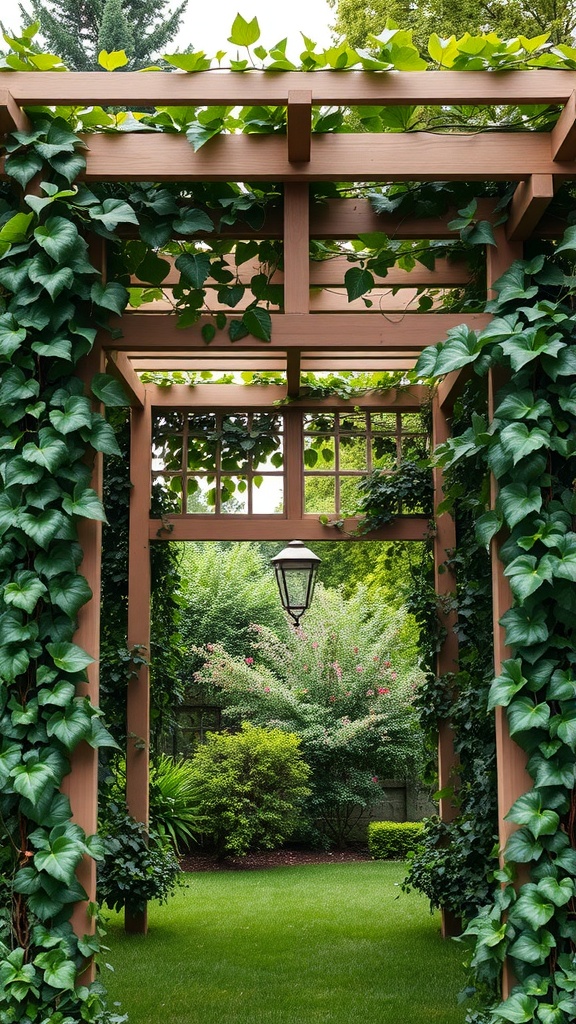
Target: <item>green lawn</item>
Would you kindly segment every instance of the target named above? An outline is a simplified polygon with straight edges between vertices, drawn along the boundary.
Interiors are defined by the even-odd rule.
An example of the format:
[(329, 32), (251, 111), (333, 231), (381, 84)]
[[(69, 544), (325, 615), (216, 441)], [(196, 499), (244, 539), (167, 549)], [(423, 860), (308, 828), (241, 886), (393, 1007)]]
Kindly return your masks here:
[(185, 876), (187, 886), (164, 907), (150, 906), (148, 937), (125, 937), (119, 915), (110, 915), (108, 937), (113, 974), (103, 971), (111, 1001), (119, 1001), (131, 1024), (397, 1024), (463, 1024), (466, 1010), (455, 1001), (464, 983), (461, 945), (439, 937), (439, 915), (430, 916), (426, 900), (413, 893), (405, 895), (398, 886), (405, 872), (403, 864), (384, 862), (360, 862), (237, 872), (198, 873)]

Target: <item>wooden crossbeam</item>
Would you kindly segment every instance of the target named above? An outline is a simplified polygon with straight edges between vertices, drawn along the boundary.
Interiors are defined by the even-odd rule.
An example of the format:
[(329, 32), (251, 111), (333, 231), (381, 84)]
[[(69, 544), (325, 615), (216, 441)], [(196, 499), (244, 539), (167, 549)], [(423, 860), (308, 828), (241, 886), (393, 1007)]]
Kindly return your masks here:
[(514, 241), (522, 241), (528, 238), (533, 233), (554, 196), (554, 177), (550, 174), (532, 174), (528, 180), (518, 184), (512, 200), (509, 219), (506, 226), (506, 233), (509, 240)]
[[(297, 349), (332, 353), (340, 355), (358, 353), (373, 349), (386, 358), (389, 350), (417, 350), (445, 339), (447, 330), (463, 323), (474, 329), (482, 330), (492, 319), (488, 314), (460, 314), (438, 313), (398, 315), (394, 321), (388, 317), (366, 317), (363, 313), (337, 314), (272, 314), (272, 340), (266, 344), (266, 351)], [(136, 311), (114, 321), (114, 325), (122, 330), (122, 337), (113, 340), (103, 335), (103, 345), (114, 350), (147, 353), (207, 351), (201, 334), (202, 326), (212, 319), (202, 315), (196, 324), (185, 330), (177, 329), (175, 318), (165, 314), (142, 314)], [(257, 347), (253, 338), (248, 337), (231, 343), (226, 331), (217, 333), (210, 346), (213, 351), (218, 349), (230, 352), (250, 351)]]
[(310, 89), (289, 90), (288, 97), (287, 118), (288, 159), (290, 163), (304, 163), (310, 161), (311, 145), (312, 115), (312, 93)]
[[(231, 541), (254, 540), (255, 534), (262, 541), (288, 541), (296, 537), (305, 541), (335, 540), (336, 535), (334, 529), (323, 525), (314, 517), (298, 519), (279, 516), (275, 520), (267, 516), (254, 516), (248, 519), (230, 515), (223, 518), (192, 516), (168, 516), (165, 520), (153, 519), (149, 521), (149, 541), (220, 540), (224, 537)], [(427, 539), (430, 521), (424, 517), (398, 517), (392, 524), (370, 532), (370, 540), (422, 541)], [(367, 539), (361, 535), (355, 537), (351, 534), (358, 524), (358, 520), (350, 519), (345, 524), (346, 531), (337, 534), (339, 540), (351, 541)]]
[(23, 131), (25, 132), (30, 130), (31, 124), (29, 119), (7, 88), (0, 88), (0, 135), (5, 135), (15, 130)]
[(553, 160), (558, 161), (574, 160), (576, 156), (576, 91), (572, 91), (558, 120), (551, 133), (551, 150)]
[[(248, 387), (241, 384), (214, 384), (206, 383), (193, 386), (175, 384), (168, 388), (146, 383), (145, 388), (151, 406), (166, 408), (225, 409), (235, 408), (245, 410), (256, 408), (274, 409), (274, 405), (286, 396), (286, 388), (280, 385), (257, 385)], [(356, 396), (353, 404), (364, 410), (374, 410), (378, 409), (417, 412), (429, 399), (429, 388), (422, 385), (412, 385), (407, 388), (395, 388), (382, 393), (373, 392)], [(298, 408), (305, 411), (312, 411), (328, 408), (345, 411), (350, 408), (350, 403), (335, 396), (327, 398), (313, 399), (304, 397), (298, 400)]]
[[(528, 174), (559, 174), (569, 178), (576, 177), (574, 162), (555, 162), (551, 156), (549, 135), (542, 133), (481, 133), (473, 135), (457, 134), (406, 133), (373, 135), (324, 134), (313, 137), (309, 164), (290, 165), (284, 137), (275, 135), (227, 135), (214, 138), (196, 153), (183, 135), (139, 132), (80, 136), (87, 146), (85, 181), (172, 181), (351, 181), (524, 180)], [(6, 175), (3, 166), (0, 176), (5, 181)]]
[(113, 377), (121, 383), (129, 398), (131, 407), (143, 408), (145, 403), (145, 388), (125, 353), (110, 350), (107, 354), (107, 371), (109, 375)]
[(463, 71), (396, 72), (392, 74), (357, 71), (274, 72), (270, 73), (253, 71), (243, 74), (214, 69), (208, 72), (188, 74), (153, 72), (126, 72), (119, 76), (104, 72), (10, 72), (10, 89), (17, 103), (30, 106), (59, 105), (149, 106), (158, 105), (194, 106), (203, 105), (286, 105), (290, 90), (310, 89), (314, 105), (347, 105), (542, 104), (564, 104), (576, 86), (576, 72), (564, 70), (510, 71), (497, 75), (484, 72)]

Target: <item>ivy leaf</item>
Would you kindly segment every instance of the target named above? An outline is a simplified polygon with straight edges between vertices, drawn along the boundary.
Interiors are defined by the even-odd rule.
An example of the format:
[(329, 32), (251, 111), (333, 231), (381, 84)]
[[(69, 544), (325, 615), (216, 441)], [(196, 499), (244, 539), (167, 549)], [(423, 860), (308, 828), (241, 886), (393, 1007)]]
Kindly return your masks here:
[(60, 836), (48, 843), (48, 849), (38, 850), (33, 857), (36, 868), (40, 871), (44, 871), (52, 877), (61, 882), (68, 884), (73, 881), (76, 868), (82, 859), (83, 853), (81, 846), (76, 842), (64, 836)]
[(532, 512), (539, 512), (542, 506), (542, 495), (540, 487), (535, 484), (514, 483), (504, 486), (498, 496), (497, 503), (502, 509), (506, 522), (511, 529), (528, 516)]
[(566, 533), (557, 543), (558, 556), (551, 553), (545, 556), (555, 578), (567, 579), (572, 582), (576, 582), (576, 534), (572, 533)]
[(22, 749), (19, 744), (14, 743), (10, 743), (6, 740), (2, 740), (2, 745), (3, 749), (0, 752), (0, 785), (4, 790), (12, 769), (21, 763), (22, 757)]
[(94, 449), (105, 454), (118, 456), (121, 454), (116, 435), (112, 426), (98, 413), (93, 413), (91, 427), (89, 432), (86, 438)]
[(448, 330), (448, 339), (439, 352), (435, 374), (445, 374), (469, 364), (473, 362), (480, 353), (486, 342), (480, 340), (477, 334), (464, 325)]
[(529, 883), (522, 886), (519, 896), (514, 906), (513, 911), (514, 918), (518, 916), (530, 925), (534, 931), (547, 924), (554, 915), (555, 911), (554, 903), (533, 883)]
[(65, 521), (60, 511), (53, 509), (47, 509), (39, 514), (21, 513), (18, 519), (18, 525), (28, 537), (35, 541), (38, 546), (45, 549), (60, 531)]
[(90, 293), (92, 301), (97, 305), (116, 314), (121, 315), (128, 304), (129, 298), (129, 294), (126, 288), (118, 282), (109, 282), (104, 285), (100, 282), (94, 282)]
[(174, 220), (172, 224), (173, 229), (176, 234), (189, 235), (201, 232), (206, 233), (214, 232), (214, 223), (205, 211), (191, 208), (182, 211), (179, 217)]
[(29, 570), (23, 570), (16, 573), (14, 580), (4, 588), (4, 600), (7, 604), (23, 610), (30, 614), (34, 611), (38, 601), (46, 592), (46, 586), (38, 579), (37, 574)]
[(529, 697), (519, 697), (507, 708), (507, 715), (510, 726), (510, 735), (529, 730), (545, 728), (550, 718), (550, 706), (544, 702), (537, 704)]
[(51, 949), (36, 956), (32, 963), (44, 972), (44, 982), (53, 988), (59, 990), (74, 990), (77, 978), (77, 972), (75, 962), (69, 959), (67, 953), (61, 948)]
[(175, 265), (186, 281), (190, 282), (193, 288), (200, 289), (210, 275), (211, 261), (209, 253), (199, 252), (197, 253), (184, 253), (175, 260)]
[(43, 167), (43, 161), (39, 154), (31, 149), (7, 155), (5, 161), (5, 169), (7, 174), (18, 182), (23, 189), (28, 183)]
[(478, 518), (475, 524), (475, 536), (478, 543), (486, 547), (488, 547), (492, 539), (498, 533), (502, 526), (502, 518), (494, 511), (488, 511)]
[(46, 254), (42, 253), (33, 258), (28, 271), (31, 281), (40, 284), (48, 293), (53, 301), (65, 290), (72, 290), (74, 283), (74, 274), (71, 268), (55, 265)]
[(107, 71), (112, 72), (121, 67), (125, 66), (129, 63), (129, 59), (123, 49), (122, 50), (109, 52), (103, 48), (98, 55), (98, 64)]
[(38, 702), (40, 706), (52, 705), (62, 707), (67, 706), (73, 700), (75, 693), (75, 688), (74, 684), (60, 679), (53, 687), (41, 687), (38, 692)]
[(508, 706), (514, 695), (524, 687), (527, 683), (527, 679), (523, 676), (522, 669), (522, 661), (519, 659), (508, 659), (502, 663), (501, 675), (492, 682), (489, 695), (488, 710), (492, 710), (497, 706)]
[(63, 498), (62, 505), (64, 511), (70, 515), (107, 522), (106, 516), (100, 499), (94, 490), (90, 488), (85, 488), (79, 484), (74, 490), (74, 497), (66, 496)]
[(63, 671), (71, 673), (76, 673), (84, 670), (88, 665), (93, 663), (95, 660), (82, 649), (73, 643), (63, 642), (52, 643), (47, 645), (47, 650), (53, 661), (56, 667)]
[(500, 433), (501, 442), (505, 450), (512, 454), (514, 465), (540, 448), (550, 446), (550, 436), (548, 432), (540, 427), (536, 427), (530, 432), (524, 423), (515, 422), (503, 428)]
[(78, 240), (78, 232), (75, 224), (63, 217), (49, 217), (44, 224), (36, 228), (34, 235), (38, 243), (57, 264), (61, 264), (70, 250), (75, 246)]
[(496, 411), (497, 417), (512, 420), (537, 420), (543, 417), (551, 415), (551, 408), (548, 402), (543, 399), (535, 400), (532, 391), (523, 390), (507, 395), (499, 404)]
[(539, 859), (543, 851), (543, 846), (538, 840), (533, 838), (530, 833), (526, 828), (522, 828), (512, 834), (508, 840), (505, 851), (506, 860), (513, 863), (529, 863)]
[(74, 573), (81, 561), (82, 556), (79, 546), (66, 543), (60, 541), (51, 547), (49, 555), (40, 551), (35, 557), (34, 568), (46, 578), (50, 579), (62, 573)]
[(100, 222), (108, 230), (113, 231), (121, 223), (139, 224), (138, 218), (135, 212), (127, 202), (119, 199), (108, 198), (104, 200), (101, 206), (89, 206), (88, 211), (91, 219)]
[(35, 804), (40, 797), (46, 786), (50, 785), (54, 786), (54, 777), (52, 772), (48, 765), (38, 763), (15, 766), (11, 772), (12, 784), (15, 791)]
[[(539, 965), (545, 963), (551, 949), (556, 946), (556, 941), (553, 935), (548, 931), (544, 929), (538, 933), (530, 930), (523, 931), (508, 950), (510, 956), (528, 963)], [(528, 1017), (507, 1017), (508, 1020), (532, 1020), (533, 1016)], [(532, 1000), (536, 1003), (533, 997), (525, 996), (525, 1000)], [(497, 1012), (502, 1012), (500, 1007)]]
[(68, 751), (72, 751), (81, 740), (87, 738), (91, 732), (91, 720), (85, 709), (83, 700), (77, 700), (53, 713), (47, 723), (47, 733), (49, 737), (54, 736), (59, 740)]
[(504, 575), (509, 577), (512, 591), (521, 602), (537, 590), (543, 583), (552, 579), (552, 570), (545, 557), (539, 561), (535, 556), (527, 555), (520, 555), (509, 564), (504, 571)]
[(512, 367), (516, 372), (532, 361), (543, 356), (553, 359), (557, 357), (560, 350), (566, 347), (561, 334), (555, 333), (550, 338), (544, 329), (529, 328), (522, 334), (500, 343), (505, 354), (509, 356)]
[(572, 710), (566, 710), (552, 719), (551, 724), (551, 735), (556, 735), (574, 751), (576, 751), (576, 711)]
[(53, 432), (48, 428), (43, 428), (39, 431), (38, 444), (31, 442), (25, 444), (22, 450), (22, 458), (27, 462), (36, 464), (46, 469), (53, 474), (69, 457), (68, 449), (63, 441), (55, 437)]
[(266, 342), (271, 342), (272, 323), (270, 313), (262, 307), (257, 306), (253, 308), (245, 311), (241, 321), (248, 333), (260, 340)]
[(559, 815), (554, 811), (543, 807), (542, 800), (542, 794), (536, 790), (532, 790), (519, 798), (505, 816), (506, 820), (525, 826), (530, 830), (534, 837), (538, 838), (542, 835), (552, 835), (557, 831), (560, 821)]
[(10, 359), (26, 339), (27, 333), (24, 328), (20, 328), (15, 318), (10, 314), (0, 315), (0, 355)]
[(52, 603), (61, 608), (69, 617), (74, 618), (81, 607), (91, 599), (92, 592), (85, 578), (78, 574), (57, 575), (50, 581), (49, 588), (50, 599)]
[(495, 1011), (501, 1018), (514, 1024), (527, 1024), (534, 1020), (534, 1013), (538, 1004), (536, 997), (523, 993), (514, 993), (505, 1002), (501, 1003), (496, 1007)]
[(237, 46), (248, 47), (260, 39), (260, 29), (257, 19), (253, 18), (249, 23), (238, 13), (232, 25), (231, 34), (228, 41)]
[(349, 303), (370, 291), (374, 285), (374, 278), (371, 272), (365, 269), (358, 267), (352, 267), (343, 275)]
[(89, 400), (84, 396), (78, 396), (74, 395), (66, 400), (62, 409), (57, 409), (49, 411), (49, 418), (55, 430), (59, 433), (65, 435), (81, 428), (86, 427), (90, 428), (92, 424), (92, 412)]
[(506, 629), (506, 643), (512, 647), (532, 646), (547, 641), (549, 633), (545, 608), (538, 606), (530, 607), (526, 606), (510, 609), (501, 617), (500, 622)]
[(95, 397), (108, 407), (125, 407), (129, 406), (129, 401), (120, 383), (109, 375), (102, 373), (98, 373), (93, 377), (90, 387)]
[(574, 880), (569, 878), (562, 878), (559, 883), (553, 876), (546, 876), (538, 881), (538, 890), (546, 896), (555, 906), (560, 907), (568, 903), (574, 894)]

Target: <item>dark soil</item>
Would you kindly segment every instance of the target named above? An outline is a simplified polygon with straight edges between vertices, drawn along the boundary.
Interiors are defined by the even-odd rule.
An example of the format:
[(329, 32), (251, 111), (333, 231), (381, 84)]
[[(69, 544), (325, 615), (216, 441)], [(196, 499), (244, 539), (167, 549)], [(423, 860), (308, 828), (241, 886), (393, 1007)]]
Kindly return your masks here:
[(187, 872), (233, 870), (257, 870), (265, 868), (298, 866), (302, 865), (367, 861), (372, 859), (366, 850), (355, 850), (351, 849), (330, 851), (317, 851), (293, 849), (270, 850), (247, 854), (243, 857), (228, 856), (218, 861), (213, 855), (199, 854), (188, 854), (180, 860), (181, 869)]

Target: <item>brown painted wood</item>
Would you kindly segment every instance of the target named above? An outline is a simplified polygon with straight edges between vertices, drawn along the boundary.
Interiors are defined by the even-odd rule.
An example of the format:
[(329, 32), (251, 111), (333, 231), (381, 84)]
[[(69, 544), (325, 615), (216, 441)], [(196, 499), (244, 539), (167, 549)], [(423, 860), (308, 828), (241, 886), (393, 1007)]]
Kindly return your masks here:
[[(285, 139), (278, 135), (224, 135), (215, 138), (195, 153), (185, 136), (143, 132), (113, 135), (97, 134), (81, 136), (87, 148), (86, 181), (267, 181), (350, 181), (521, 180), (532, 174), (560, 174), (567, 179), (576, 178), (576, 168), (571, 161), (553, 162), (549, 136), (544, 133), (481, 133), (473, 134), (393, 133), (380, 135), (326, 134), (312, 136), (310, 163), (294, 165), (289, 163)], [(0, 179), (7, 180), (2, 164)]]
[(576, 91), (572, 91), (558, 120), (551, 133), (551, 149), (553, 160), (558, 161), (573, 160), (576, 156)]
[(288, 91), (287, 116), (288, 159), (290, 163), (305, 163), (310, 160), (311, 148), (312, 114), (312, 89), (294, 89)]
[(472, 367), (468, 366), (461, 370), (453, 371), (446, 375), (443, 380), (439, 383), (437, 390), (439, 406), (448, 414), (451, 412), (457, 399), (461, 396), (467, 383), (474, 372)]
[[(286, 313), (298, 315), (307, 315), (309, 310), (310, 283), (309, 272), (309, 194), (308, 185), (289, 182), (284, 187), (284, 305)], [(287, 374), (288, 394), (293, 396), (298, 394), (300, 387), (300, 353), (298, 349), (292, 349), (287, 358)]]
[(121, 383), (130, 401), (130, 406), (143, 408), (145, 400), (145, 388), (125, 353), (111, 351), (107, 353), (107, 372)]
[(509, 219), (507, 223), (507, 238), (512, 241), (524, 241), (532, 235), (554, 196), (554, 177), (550, 174), (533, 174), (527, 181), (519, 183), (516, 189), (512, 200)]
[[(139, 370), (154, 372), (212, 370), (216, 372), (265, 371), (286, 372), (286, 360), (282, 358), (263, 358), (257, 354), (243, 355), (233, 359), (224, 353), (219, 353), (220, 359), (216, 359), (216, 354), (203, 359), (199, 354), (196, 358), (174, 357), (167, 357), (160, 360), (141, 358), (137, 358), (135, 364)], [(301, 372), (333, 372), (343, 370), (364, 370), (374, 372), (381, 372), (413, 369), (417, 354), (408, 360), (405, 353), (399, 354), (389, 353), (390, 358), (379, 357), (347, 360), (343, 357), (338, 359), (306, 358), (301, 359)]]
[[(374, 349), (386, 356), (388, 348), (414, 351), (443, 340), (449, 328), (465, 323), (472, 329), (481, 329), (490, 322), (488, 314), (452, 314), (438, 313), (397, 315), (393, 317), (367, 317), (360, 313), (344, 314), (272, 314), (272, 340), (266, 344), (266, 350), (297, 348), (302, 350), (311, 349), (318, 353), (327, 350), (342, 355), (344, 351), (364, 352), (368, 349)], [(176, 318), (162, 314), (143, 314), (139, 312), (131, 312), (113, 321), (114, 327), (121, 328), (123, 337), (112, 340), (103, 335), (104, 347), (120, 351), (138, 351), (142, 354), (169, 351), (173, 353), (198, 350), (208, 351), (201, 334), (202, 325), (211, 320), (202, 316), (196, 325), (181, 331), (176, 326)], [(259, 348), (252, 337), (231, 343), (226, 332), (221, 330), (216, 335), (209, 348), (238, 352)]]
[[(147, 402), (145, 407), (131, 410), (131, 426), (130, 478), (132, 486), (130, 494), (129, 568), (128, 591), (128, 648), (140, 647), (140, 655), (150, 658), (150, 611), (151, 585), (148, 531), (151, 485), (151, 408)], [(145, 664), (128, 683), (127, 710), (126, 789), (127, 808), (131, 816), (147, 826), (149, 818), (149, 756), (150, 732), (149, 669)], [(125, 920), (126, 929), (146, 934), (147, 929), (147, 912), (135, 914), (128, 911)]]
[(31, 124), (30, 120), (15, 100), (10, 91), (6, 88), (0, 88), (0, 135), (4, 135), (16, 130), (26, 132), (30, 130)]
[(169, 516), (166, 520), (150, 519), (149, 532), (150, 541), (222, 540), (239, 541), (287, 541), (297, 538), (306, 541), (320, 540), (350, 542), (358, 540), (423, 541), (427, 537), (429, 522), (425, 517), (400, 517), (388, 526), (367, 535), (351, 535), (357, 524), (357, 520), (349, 519), (345, 525), (346, 532), (342, 533), (331, 527), (322, 525), (316, 518), (311, 517), (290, 519), (279, 516), (276, 520), (267, 516), (260, 519), (256, 517), (250, 519), (232, 515), (226, 518), (188, 516), (184, 517)]
[(244, 73), (213, 69), (202, 73), (129, 72), (114, 76), (106, 72), (9, 72), (11, 91), (18, 104), (34, 106), (49, 104), (127, 106), (156, 105), (286, 105), (290, 90), (310, 89), (314, 105), (366, 105), (521, 104), (564, 104), (576, 87), (576, 72), (562, 70), (510, 71), (500, 74), (470, 71), (383, 72), (344, 71), (286, 72), (260, 73), (254, 70)]
[[(222, 409), (248, 411), (252, 409), (274, 410), (275, 404), (286, 398), (286, 388), (275, 384), (246, 386), (237, 384), (198, 384), (192, 387), (176, 384), (169, 387), (162, 387), (152, 384), (145, 384), (150, 406), (163, 408)], [(372, 392), (354, 397), (354, 405), (367, 410), (393, 410), (416, 413), (429, 398), (429, 390), (423, 385), (410, 385), (405, 388), (395, 388), (385, 392)], [(350, 403), (335, 396), (324, 399), (312, 399), (303, 397), (292, 405), (300, 411), (333, 410), (346, 410), (350, 408)], [(289, 411), (292, 406), (288, 404), (283, 411)]]
[[(394, 295), (395, 289), (391, 286), (386, 288), (375, 287), (365, 298), (371, 305), (366, 305), (364, 298), (349, 300), (343, 287), (318, 290), (312, 289), (304, 312), (318, 313), (331, 312), (361, 312), (365, 315), (379, 315), (386, 313), (418, 312), (418, 302), (422, 291), (416, 288), (402, 288)], [(248, 290), (232, 310), (228, 303), (218, 301), (216, 288), (208, 287), (202, 311), (208, 313), (222, 311), (236, 315), (250, 306), (254, 299), (252, 292)], [(166, 297), (137, 307), (140, 314), (147, 315), (159, 312), (174, 313), (174, 304), (165, 288)], [(443, 289), (443, 295), (432, 295), (433, 304), (431, 308), (441, 310), (441, 302), (447, 290)], [(268, 307), (270, 312), (279, 312), (280, 304), (269, 302)], [(285, 306), (285, 312), (297, 312)]]
[[(285, 477), (284, 511), (286, 518), (282, 526), (288, 526), (293, 530), (292, 539), (308, 539), (302, 531), (302, 519), (304, 508), (303, 449), (303, 430), (301, 409), (295, 406), (286, 408), (284, 426), (284, 455)], [(251, 525), (256, 537), (258, 535), (259, 523), (253, 521)]]

